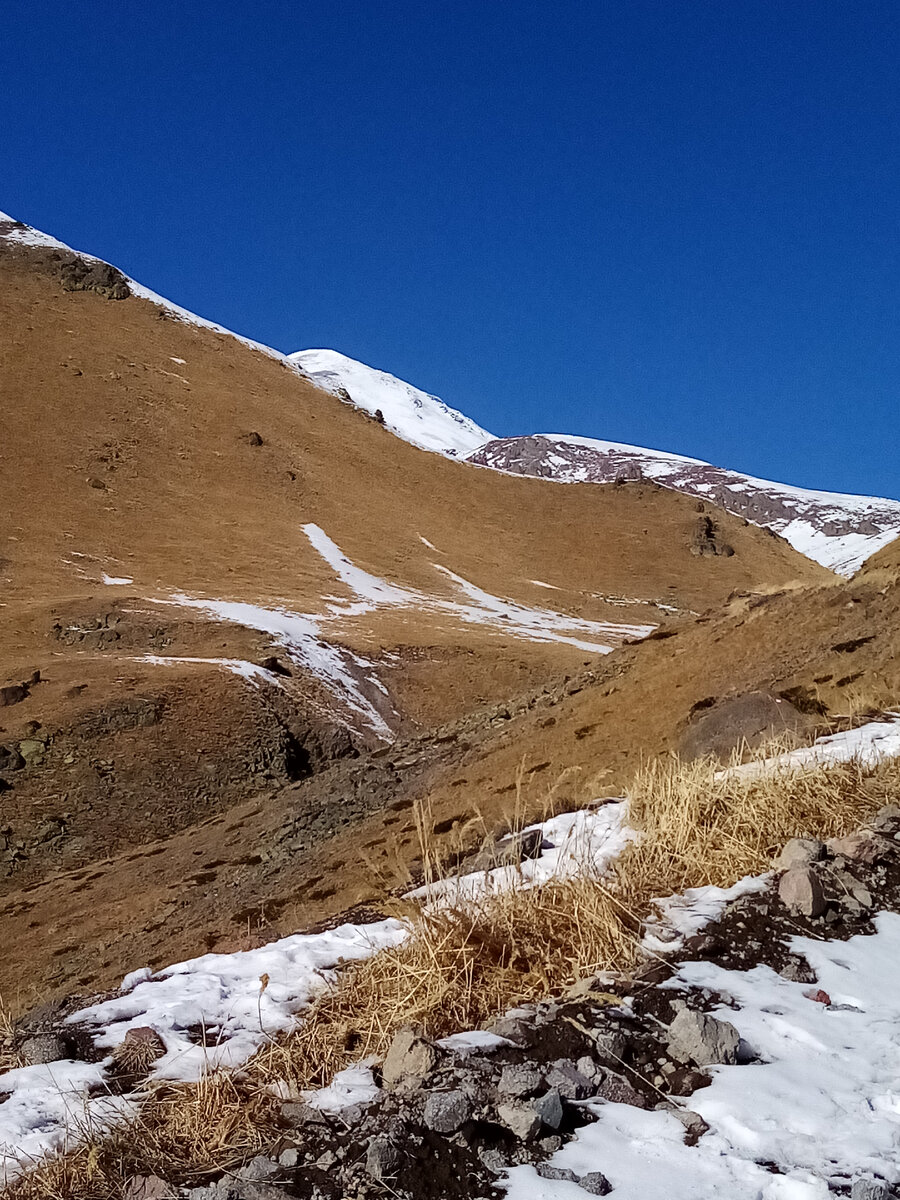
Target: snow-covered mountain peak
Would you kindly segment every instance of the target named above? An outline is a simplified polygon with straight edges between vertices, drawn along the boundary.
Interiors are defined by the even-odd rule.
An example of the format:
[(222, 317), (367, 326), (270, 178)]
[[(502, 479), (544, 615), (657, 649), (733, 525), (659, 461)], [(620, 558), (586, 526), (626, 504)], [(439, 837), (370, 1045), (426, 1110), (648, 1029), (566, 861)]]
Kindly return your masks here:
[(900, 501), (895, 500), (811, 490), (765, 480), (680, 455), (640, 447), (565, 434), (540, 434), (498, 439), (479, 448), (468, 457), (470, 462), (506, 471), (549, 479), (562, 483), (610, 483), (645, 480), (707, 500), (753, 523), (778, 533), (798, 551), (841, 575), (852, 576), (870, 556), (900, 536)]
[(370, 367), (331, 349), (309, 349), (289, 355), (290, 360), (298, 365), (319, 387), (352, 403), (373, 415), (378, 411), (382, 413), (386, 427), (405, 440), (421, 448), (463, 458), (491, 439), (493, 435), (439, 399), (388, 373)]

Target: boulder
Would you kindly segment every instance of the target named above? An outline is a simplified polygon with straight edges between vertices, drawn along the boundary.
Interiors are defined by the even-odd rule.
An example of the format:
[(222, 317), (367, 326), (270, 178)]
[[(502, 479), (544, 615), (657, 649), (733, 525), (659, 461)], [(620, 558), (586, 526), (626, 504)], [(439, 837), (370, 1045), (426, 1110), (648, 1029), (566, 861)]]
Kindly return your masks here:
[(366, 1155), (366, 1170), (370, 1177), (377, 1180), (386, 1180), (395, 1177), (401, 1166), (401, 1156), (398, 1147), (389, 1137), (379, 1136), (373, 1139), (368, 1148)]
[(24, 1039), (18, 1048), (18, 1053), (23, 1066), (30, 1066), (53, 1063), (69, 1057), (67, 1044), (61, 1036), (53, 1032), (35, 1033)]
[(801, 867), (820, 860), (825, 857), (826, 849), (824, 843), (816, 839), (802, 838), (793, 838), (788, 841), (774, 862), (775, 870), (789, 870), (795, 867)]
[(606, 1177), (600, 1171), (594, 1171), (581, 1176), (578, 1181), (578, 1186), (589, 1194), (600, 1196), (604, 1196), (608, 1194), (612, 1191), (612, 1186)]
[(522, 1141), (529, 1140), (537, 1134), (542, 1124), (541, 1118), (532, 1105), (525, 1103), (519, 1102), (505, 1104), (498, 1106), (497, 1115), (500, 1122), (513, 1133), (515, 1137)]
[(827, 843), (828, 850), (833, 856), (868, 864), (874, 863), (892, 849), (891, 844), (874, 831), (862, 830), (844, 837), (829, 839)]
[(418, 1086), (433, 1072), (438, 1060), (438, 1052), (432, 1043), (411, 1029), (402, 1029), (395, 1035), (385, 1057), (382, 1067), (382, 1077), (385, 1088), (393, 1088), (403, 1084), (407, 1086)]
[(586, 1099), (594, 1093), (595, 1087), (592, 1069), (590, 1077), (581, 1072), (578, 1067), (567, 1061), (562, 1060), (553, 1064), (546, 1077), (548, 1085), (556, 1089), (563, 1098), (570, 1101), (577, 1101)]
[(516, 1064), (506, 1066), (502, 1069), (497, 1089), (505, 1096), (521, 1098), (535, 1093), (542, 1087), (543, 1077), (540, 1071), (528, 1064)]
[(742, 695), (699, 702), (681, 735), (678, 750), (684, 760), (691, 761), (711, 756), (726, 760), (745, 744), (751, 750), (774, 736), (787, 732), (795, 732), (806, 737), (815, 727), (814, 717), (802, 712), (787, 700), (765, 691), (753, 691)]
[(555, 1130), (559, 1128), (563, 1119), (563, 1107), (560, 1093), (555, 1089), (550, 1089), (543, 1095), (533, 1100), (532, 1105), (542, 1124), (549, 1128)]
[(472, 1106), (469, 1097), (458, 1089), (446, 1092), (433, 1092), (429, 1094), (425, 1104), (423, 1120), (426, 1127), (440, 1134), (450, 1134), (456, 1132), (472, 1116)]
[(782, 901), (792, 912), (812, 918), (818, 917), (824, 912), (826, 905), (824, 890), (816, 873), (808, 867), (795, 867), (785, 872), (779, 882), (779, 896)]
[(668, 1049), (672, 1057), (681, 1062), (689, 1062), (701, 1067), (713, 1064), (732, 1064), (736, 1061), (740, 1035), (733, 1025), (704, 1013), (685, 1008), (679, 1011), (668, 1030)]

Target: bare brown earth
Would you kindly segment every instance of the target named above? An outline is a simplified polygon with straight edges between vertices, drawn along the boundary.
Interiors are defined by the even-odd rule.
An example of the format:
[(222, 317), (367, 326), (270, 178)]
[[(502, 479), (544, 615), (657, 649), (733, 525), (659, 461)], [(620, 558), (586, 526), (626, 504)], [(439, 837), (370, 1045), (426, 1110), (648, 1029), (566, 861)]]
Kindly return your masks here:
[[(403, 877), (416, 853), (411, 804), (428, 797), (437, 823), (451, 838), (480, 811), (491, 826), (507, 814), (521, 770), (527, 804), (576, 801), (621, 784), (640, 756), (671, 748), (692, 704), (709, 694), (829, 673), (828, 705), (846, 694), (836, 681), (845, 659), (827, 649), (834, 627), (856, 630), (865, 611), (881, 622), (877, 638), (856, 652), (864, 677), (891, 672), (890, 595), (849, 593), (775, 537), (678, 494), (646, 484), (561, 486), (457, 463), (411, 447), (350, 406), (317, 389), (284, 362), (229, 337), (176, 319), (147, 300), (64, 291), (52, 250), (10, 245), (0, 237), (0, 488), (4, 525), (0, 534), (0, 684), (24, 692), (0, 711), (0, 746), (28, 748), (24, 764), (0, 773), (0, 919), (3, 931), (0, 990), (14, 1004), (113, 985), (125, 971), (292, 930), (380, 897)], [(301, 529), (312, 521), (358, 566), (386, 581), (442, 601), (465, 599), (436, 563), (494, 596), (594, 621), (674, 625), (678, 636), (621, 648), (608, 656), (559, 642), (531, 640), (497, 621), (475, 625), (427, 602), (329, 617), (329, 597), (353, 598)], [(383, 750), (321, 681), (285, 658), (276, 638), (170, 602), (177, 593), (313, 614), (329, 642), (370, 658), (387, 697), (367, 685), (399, 741)], [(291, 674), (258, 686), (209, 663), (154, 665), (147, 655), (271, 661)], [(696, 553), (698, 520), (711, 514), (724, 554)], [(745, 612), (716, 616), (731, 595), (773, 592)], [(126, 587), (105, 587), (102, 573), (132, 579)], [(818, 588), (810, 599), (787, 586)]]

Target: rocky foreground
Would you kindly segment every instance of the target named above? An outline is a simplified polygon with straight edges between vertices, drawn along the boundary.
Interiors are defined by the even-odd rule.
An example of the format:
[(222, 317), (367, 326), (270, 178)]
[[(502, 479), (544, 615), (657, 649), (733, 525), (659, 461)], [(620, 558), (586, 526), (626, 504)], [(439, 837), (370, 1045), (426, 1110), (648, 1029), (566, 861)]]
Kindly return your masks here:
[[(568, 995), (510, 1011), (488, 1029), (431, 1042), (412, 1029), (399, 1031), (383, 1061), (348, 1068), (320, 1092), (289, 1095), (280, 1108), (281, 1127), (266, 1154), (203, 1181), (134, 1177), (127, 1187), (128, 1200), (273, 1200), (289, 1195), (314, 1200), (361, 1200), (383, 1196), (416, 1198), (513, 1196), (566, 1200), (585, 1195), (657, 1195), (633, 1190), (627, 1160), (579, 1152), (604, 1125), (630, 1128), (631, 1152), (644, 1167), (663, 1149), (657, 1172), (662, 1195), (707, 1197), (718, 1194), (704, 1148), (714, 1146), (714, 1162), (730, 1162), (735, 1150), (715, 1147), (730, 1117), (710, 1107), (717, 1086), (753, 1094), (774, 1056), (761, 1033), (760, 1014), (783, 1025), (787, 1042), (799, 1044), (801, 1020), (824, 1021), (838, 1029), (837, 1054), (853, 1043), (839, 1023), (852, 1030), (870, 1009), (865, 1000), (831, 997), (825, 973), (850, 966), (851, 948), (870, 945), (892, 931), (900, 905), (900, 808), (891, 805), (860, 833), (827, 843), (796, 839), (783, 848), (775, 874), (752, 883), (698, 934), (684, 939), (671, 930), (669, 950), (648, 952), (643, 970), (630, 979), (590, 978)], [(760, 1154), (738, 1156), (733, 1195), (809, 1197), (849, 1194), (857, 1200), (888, 1200), (900, 1174), (880, 1167), (878, 1153), (856, 1156), (863, 1169), (852, 1169), (853, 1153), (806, 1135), (777, 1143), (783, 1159), (766, 1158), (766, 1120), (758, 1131)], [(847, 1105), (847, 1131), (859, 1145), (897, 1138), (897, 1118), (890, 1111), (854, 1132), (854, 1105), (840, 1098), (854, 1067), (837, 1065), (834, 1086), (818, 1087), (815, 1064), (794, 1074), (787, 1125), (810, 1104), (810, 1126), (824, 1097)], [(73, 1031), (37, 1013), (16, 1029), (15, 1048), (24, 1061), (44, 1062), (73, 1053)], [(124, 1086), (134, 1087), (135, 1062), (148, 1070), (157, 1053), (151, 1031), (133, 1030), (118, 1053)], [(861, 1109), (876, 1111), (884, 1105), (874, 1079), (862, 1083)], [(641, 1146), (633, 1121), (669, 1122)], [(759, 1107), (785, 1102), (783, 1082), (759, 1095)], [(746, 1171), (785, 1185), (785, 1191), (760, 1189)], [(887, 1066), (900, 1056), (896, 1038), (880, 1047)], [(846, 984), (854, 996), (863, 995), (862, 979)], [(885, 958), (883, 987), (890, 987), (892, 964)], [(664, 1190), (667, 1159), (673, 1171), (670, 1194)], [(566, 1166), (565, 1146), (581, 1168)], [(694, 1159), (696, 1180), (684, 1190)], [(773, 1109), (770, 1125), (785, 1122)], [(659, 928), (649, 945), (661, 947)], [(760, 995), (755, 1013), (748, 997)]]

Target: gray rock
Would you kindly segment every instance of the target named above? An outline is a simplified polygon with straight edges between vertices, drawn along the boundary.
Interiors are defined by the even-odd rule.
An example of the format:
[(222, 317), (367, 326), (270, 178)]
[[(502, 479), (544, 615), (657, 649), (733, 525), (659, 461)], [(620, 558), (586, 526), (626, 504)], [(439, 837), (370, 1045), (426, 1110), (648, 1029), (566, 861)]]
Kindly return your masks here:
[(500, 1122), (520, 1140), (528, 1140), (536, 1135), (542, 1126), (541, 1118), (531, 1105), (520, 1103), (511, 1103), (498, 1106), (497, 1115)]
[(283, 1168), (292, 1169), (297, 1166), (300, 1158), (300, 1153), (296, 1147), (290, 1147), (282, 1152), (279, 1156), (278, 1162)]
[(776, 870), (788, 870), (796, 867), (805, 866), (824, 858), (826, 851), (824, 843), (816, 839), (794, 838), (788, 841), (775, 861), (774, 865)]
[(618, 1029), (603, 1029), (594, 1031), (594, 1038), (600, 1057), (607, 1057), (615, 1061), (621, 1061), (626, 1053), (628, 1045), (627, 1038)]
[(590, 1194), (598, 1196), (604, 1196), (612, 1191), (612, 1186), (603, 1174), (597, 1170), (584, 1175), (579, 1178), (578, 1183), (579, 1187)]
[(542, 1087), (543, 1079), (541, 1072), (534, 1067), (527, 1064), (507, 1065), (502, 1069), (498, 1085), (499, 1091), (504, 1095), (520, 1098), (537, 1092)]
[(281, 1105), (280, 1112), (281, 1117), (285, 1124), (293, 1128), (300, 1128), (306, 1125), (328, 1125), (328, 1120), (324, 1113), (305, 1102), (287, 1101)]
[(691, 1062), (699, 1066), (714, 1064), (733, 1064), (736, 1060), (740, 1036), (736, 1028), (731, 1024), (701, 1012), (683, 1008), (678, 1013), (668, 1029), (668, 1048), (672, 1057), (682, 1062)]
[(557, 1089), (561, 1096), (570, 1101), (584, 1100), (594, 1093), (596, 1087), (593, 1077), (593, 1068), (590, 1076), (584, 1074), (571, 1062), (562, 1060), (553, 1064), (546, 1077), (549, 1086)]
[(545, 1163), (537, 1164), (536, 1171), (539, 1176), (544, 1179), (554, 1181), (564, 1181), (576, 1183), (579, 1181), (578, 1175), (571, 1169), (555, 1167)]
[(382, 1077), (385, 1086), (389, 1088), (396, 1087), (402, 1084), (414, 1087), (419, 1085), (434, 1069), (438, 1060), (438, 1053), (434, 1045), (412, 1030), (404, 1029), (397, 1033), (391, 1043), (382, 1066)]
[(469, 1097), (459, 1089), (447, 1092), (431, 1092), (426, 1101), (423, 1119), (426, 1127), (440, 1134), (450, 1134), (455, 1132), (472, 1116), (472, 1106)]
[(611, 1103), (621, 1103), (640, 1108), (647, 1108), (648, 1104), (643, 1095), (634, 1088), (624, 1076), (609, 1070), (597, 1089), (597, 1095)]
[(852, 1200), (891, 1200), (892, 1193), (886, 1185), (876, 1180), (857, 1179), (853, 1184), (850, 1195)]
[(68, 1058), (68, 1051), (65, 1041), (57, 1034), (50, 1032), (35, 1034), (25, 1039), (17, 1049), (23, 1066), (32, 1066), (56, 1062)]
[(124, 1200), (172, 1200), (176, 1193), (170, 1184), (156, 1175), (149, 1176), (140, 1175), (131, 1177), (127, 1183), (124, 1194)]
[(278, 1174), (280, 1169), (278, 1162), (262, 1155), (258, 1155), (245, 1164), (234, 1171), (234, 1177), (242, 1181), (253, 1182), (266, 1180)]
[(376, 1137), (369, 1145), (366, 1156), (366, 1170), (370, 1177), (377, 1180), (385, 1180), (395, 1177), (399, 1170), (401, 1163), (401, 1156), (398, 1148), (392, 1140), (386, 1137)]
[(596, 1064), (593, 1059), (586, 1055), (578, 1059), (575, 1065), (580, 1074), (591, 1080), (592, 1083), (596, 1083), (602, 1080), (604, 1073), (603, 1068)]
[(818, 917), (824, 912), (826, 905), (824, 891), (820, 881), (814, 871), (808, 867), (795, 867), (785, 872), (779, 883), (779, 896), (782, 901), (792, 912), (809, 917)]
[(880, 810), (872, 822), (872, 826), (876, 831), (884, 833), (888, 832), (892, 833), (900, 824), (900, 806), (892, 803), (887, 805)]
[(551, 1089), (541, 1096), (532, 1101), (532, 1106), (543, 1124), (554, 1131), (560, 1127), (563, 1117), (563, 1107), (560, 1094), (556, 1089)]

